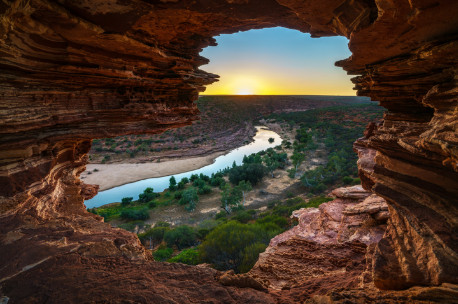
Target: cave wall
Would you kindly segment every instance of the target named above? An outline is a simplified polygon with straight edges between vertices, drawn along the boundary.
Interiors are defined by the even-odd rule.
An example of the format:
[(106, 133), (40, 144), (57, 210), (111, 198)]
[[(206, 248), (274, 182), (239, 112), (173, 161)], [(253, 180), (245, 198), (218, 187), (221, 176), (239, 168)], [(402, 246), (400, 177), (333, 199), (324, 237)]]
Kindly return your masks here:
[[(310, 33), (315, 37), (341, 35), (350, 39), (351, 57), (336, 63), (352, 75), (358, 95), (369, 96), (387, 109), (383, 123), (354, 145), (360, 156), (360, 172), (364, 186), (387, 200), (391, 216), (386, 233), (376, 249), (373, 260), (373, 276), (376, 286), (383, 289), (401, 289), (416, 285), (437, 285), (445, 282), (458, 283), (457, 199), (458, 195), (458, 129), (457, 106), (458, 2), (453, 0), (308, 0), (216, 0), (212, 1), (118, 0), (71, 1), (63, 0), (2, 0), (0, 6), (0, 205), (1, 256), (16, 256), (0, 260), (0, 283), (22, 276), (25, 266), (41, 261), (39, 252), (48, 252), (44, 256), (53, 256), (74, 248), (88, 253), (95, 243), (90, 237), (67, 237), (65, 247), (56, 243), (57, 231), (69, 229), (78, 235), (83, 231), (95, 232), (109, 240), (115, 249), (94, 255), (108, 257), (116, 252), (129, 258), (149, 259), (133, 238), (123, 235), (121, 243), (118, 233), (84, 211), (83, 200), (97, 191), (79, 181), (79, 174), (84, 170), (91, 139), (127, 134), (156, 133), (189, 124), (198, 118), (198, 110), (193, 102), (206, 86), (219, 78), (198, 68), (209, 60), (198, 55), (202, 48), (215, 44), (214, 35), (264, 27), (282, 26)], [(33, 246), (33, 235), (40, 235), (40, 251)], [(26, 244), (30, 250), (19, 255), (12, 254)], [(124, 243), (132, 244), (134, 254), (126, 254)], [(363, 159), (367, 153), (375, 156), (375, 162)]]

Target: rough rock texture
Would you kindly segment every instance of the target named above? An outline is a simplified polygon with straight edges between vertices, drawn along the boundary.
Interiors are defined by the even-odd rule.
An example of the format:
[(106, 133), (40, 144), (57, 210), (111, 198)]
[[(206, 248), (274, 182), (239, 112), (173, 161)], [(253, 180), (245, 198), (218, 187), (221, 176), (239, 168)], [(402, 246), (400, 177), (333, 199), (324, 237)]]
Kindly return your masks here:
[[(318, 36), (343, 35), (350, 39), (351, 57), (336, 63), (351, 74), (359, 95), (369, 96), (388, 109), (381, 125), (372, 128), (354, 145), (361, 157), (359, 163), (363, 187), (386, 199), (390, 214), (387, 231), (370, 258), (375, 286), (384, 289), (401, 289), (417, 285), (435, 286), (458, 282), (458, 203), (457, 68), (458, 2), (454, 0), (341, 0), (248, 0), (182, 1), (96, 0), (92, 1), (44, 0), (2, 0), (0, 4), (0, 196), (0, 275), (3, 295), (19, 297), (19, 291), (46, 286), (45, 298), (57, 298), (71, 291), (51, 284), (43, 274), (49, 271), (62, 274), (59, 282), (73, 287), (78, 280), (63, 274), (75, 264), (77, 270), (84, 255), (81, 248), (92, 248), (103, 239), (110, 243), (111, 253), (94, 259), (96, 265), (109, 265), (112, 256), (122, 256), (126, 264), (135, 265), (137, 259), (149, 264), (135, 237), (109, 228), (84, 210), (83, 199), (95, 193), (79, 181), (79, 175), (84, 169), (92, 138), (138, 133), (155, 133), (188, 124), (198, 116), (194, 101), (204, 85), (216, 80), (217, 76), (203, 72), (197, 68), (208, 60), (197, 55), (203, 47), (214, 44), (214, 35), (270, 26), (285, 26)], [(111, 277), (105, 288), (131, 288), (114, 273), (101, 272)], [(97, 286), (97, 267), (82, 270), (91, 286)], [(123, 295), (124, 301), (137, 302), (135, 292)], [(127, 271), (126, 276), (149, 277), (145, 272)], [(252, 296), (263, 300), (264, 295), (253, 291)], [(111, 301), (120, 301), (114, 293)], [(358, 251), (356, 246), (344, 250)]]
[(335, 200), (321, 205), (317, 208), (305, 208), (295, 211), (291, 217), (298, 219), (298, 225), (291, 229), (273, 238), (265, 252), (261, 254), (259, 260), (249, 274), (264, 284), (283, 302), (300, 302), (313, 295), (322, 295), (334, 290), (353, 289), (365, 285), (364, 274), (366, 270), (366, 252), (373, 248), (383, 236), (386, 226), (386, 219), (378, 221), (374, 219), (378, 214), (387, 210), (386, 202), (381, 198), (374, 195), (358, 186), (348, 188), (338, 188), (331, 193), (336, 196)]

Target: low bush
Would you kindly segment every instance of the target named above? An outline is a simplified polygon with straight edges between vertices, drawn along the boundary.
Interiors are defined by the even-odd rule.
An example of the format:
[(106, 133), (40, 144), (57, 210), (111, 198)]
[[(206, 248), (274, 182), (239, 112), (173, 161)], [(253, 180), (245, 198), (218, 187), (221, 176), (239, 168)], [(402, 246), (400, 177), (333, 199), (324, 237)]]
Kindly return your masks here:
[(173, 249), (171, 248), (167, 248), (163, 249), (159, 249), (152, 253), (153, 256), (156, 261), (165, 261), (170, 258), (173, 253)]
[(190, 249), (186, 249), (182, 251), (177, 255), (169, 259), (168, 262), (177, 263), (181, 263), (191, 265), (196, 265), (200, 262), (198, 250), (191, 248)]
[(193, 228), (188, 226), (184, 225), (168, 231), (164, 235), (164, 240), (167, 244), (168, 247), (176, 246), (178, 249), (182, 249), (188, 247), (194, 246), (197, 242), (197, 235)]
[(122, 197), (121, 204), (122, 206), (126, 206), (130, 204), (133, 200), (133, 197), (124, 197), (123, 199)]
[(137, 210), (133, 209), (129, 209), (125, 210), (122, 210), (120, 216), (122, 219), (127, 220), (144, 220), (149, 219), (149, 215), (147, 209), (141, 209)]

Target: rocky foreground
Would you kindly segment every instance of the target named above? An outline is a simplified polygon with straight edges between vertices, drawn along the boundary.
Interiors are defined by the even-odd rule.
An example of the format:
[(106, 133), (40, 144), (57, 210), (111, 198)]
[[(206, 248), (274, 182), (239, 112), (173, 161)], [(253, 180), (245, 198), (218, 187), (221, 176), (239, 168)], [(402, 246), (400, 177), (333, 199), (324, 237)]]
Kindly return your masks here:
[[(458, 2), (454, 0), (386, 0), (368, 1), (296, 0), (126, 1), (4, 0), (0, 5), (0, 294), (7, 303), (142, 303), (206, 302), (247, 303), (299, 300), (325, 303), (344, 302), (456, 302), (458, 278), (458, 128), (457, 105)], [(348, 38), (352, 57), (336, 63), (352, 75), (358, 95), (371, 97), (387, 109), (383, 123), (371, 127), (355, 145), (363, 188), (386, 200), (389, 216), (383, 237), (375, 244), (376, 234), (369, 234), (370, 245), (364, 242), (364, 233), (345, 243), (338, 243), (354, 233), (338, 234), (333, 221), (323, 221), (333, 233), (317, 234), (321, 242), (312, 241), (303, 222), (297, 229), (301, 239), (290, 238), (269, 249), (285, 256), (291, 250), (292, 271), (303, 263), (298, 256), (303, 254), (316, 260), (316, 265), (306, 264), (308, 273), (319, 279), (306, 285), (304, 276), (293, 283), (284, 263), (277, 263), (280, 281), (265, 273), (268, 293), (250, 288), (224, 287), (213, 270), (151, 262), (135, 235), (109, 227), (84, 209), (83, 200), (93, 195), (96, 188), (84, 185), (79, 178), (87, 163), (92, 139), (132, 134), (157, 133), (191, 124), (199, 116), (195, 101), (205, 85), (217, 81), (217, 76), (198, 69), (208, 61), (199, 54), (203, 47), (215, 44), (214, 35), (273, 26), (282, 26), (321, 36), (340, 35)], [(332, 280), (343, 282), (343, 268), (350, 273), (344, 287), (331, 289)], [(368, 287), (359, 288), (356, 278), (362, 272), (367, 274)], [(355, 209), (341, 218), (369, 217)], [(246, 278), (243, 286), (261, 287)], [(276, 258), (263, 255), (261, 262)], [(351, 264), (349, 255), (353, 255), (357, 263)], [(382, 220), (385, 209), (377, 212)], [(329, 250), (336, 249), (336, 260)], [(364, 255), (367, 264), (361, 267)]]

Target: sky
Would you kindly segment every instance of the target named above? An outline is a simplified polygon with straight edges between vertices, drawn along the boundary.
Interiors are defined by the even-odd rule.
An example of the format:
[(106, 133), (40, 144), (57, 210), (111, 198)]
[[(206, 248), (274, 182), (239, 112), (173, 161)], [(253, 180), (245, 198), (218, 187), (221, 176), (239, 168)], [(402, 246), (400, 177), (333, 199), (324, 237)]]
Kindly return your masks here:
[(205, 48), (200, 54), (210, 60), (210, 64), (199, 67), (204, 70), (221, 76), (219, 82), (209, 85), (203, 95), (332, 95), (355, 96), (357, 92), (352, 89), (353, 85), (350, 78), (343, 69), (334, 66), (335, 61), (347, 58), (352, 54), (348, 48), (348, 40), (344, 37), (334, 37), (310, 38), (310, 34), (305, 34), (295, 30), (277, 27), (215, 36), (218, 46)]

